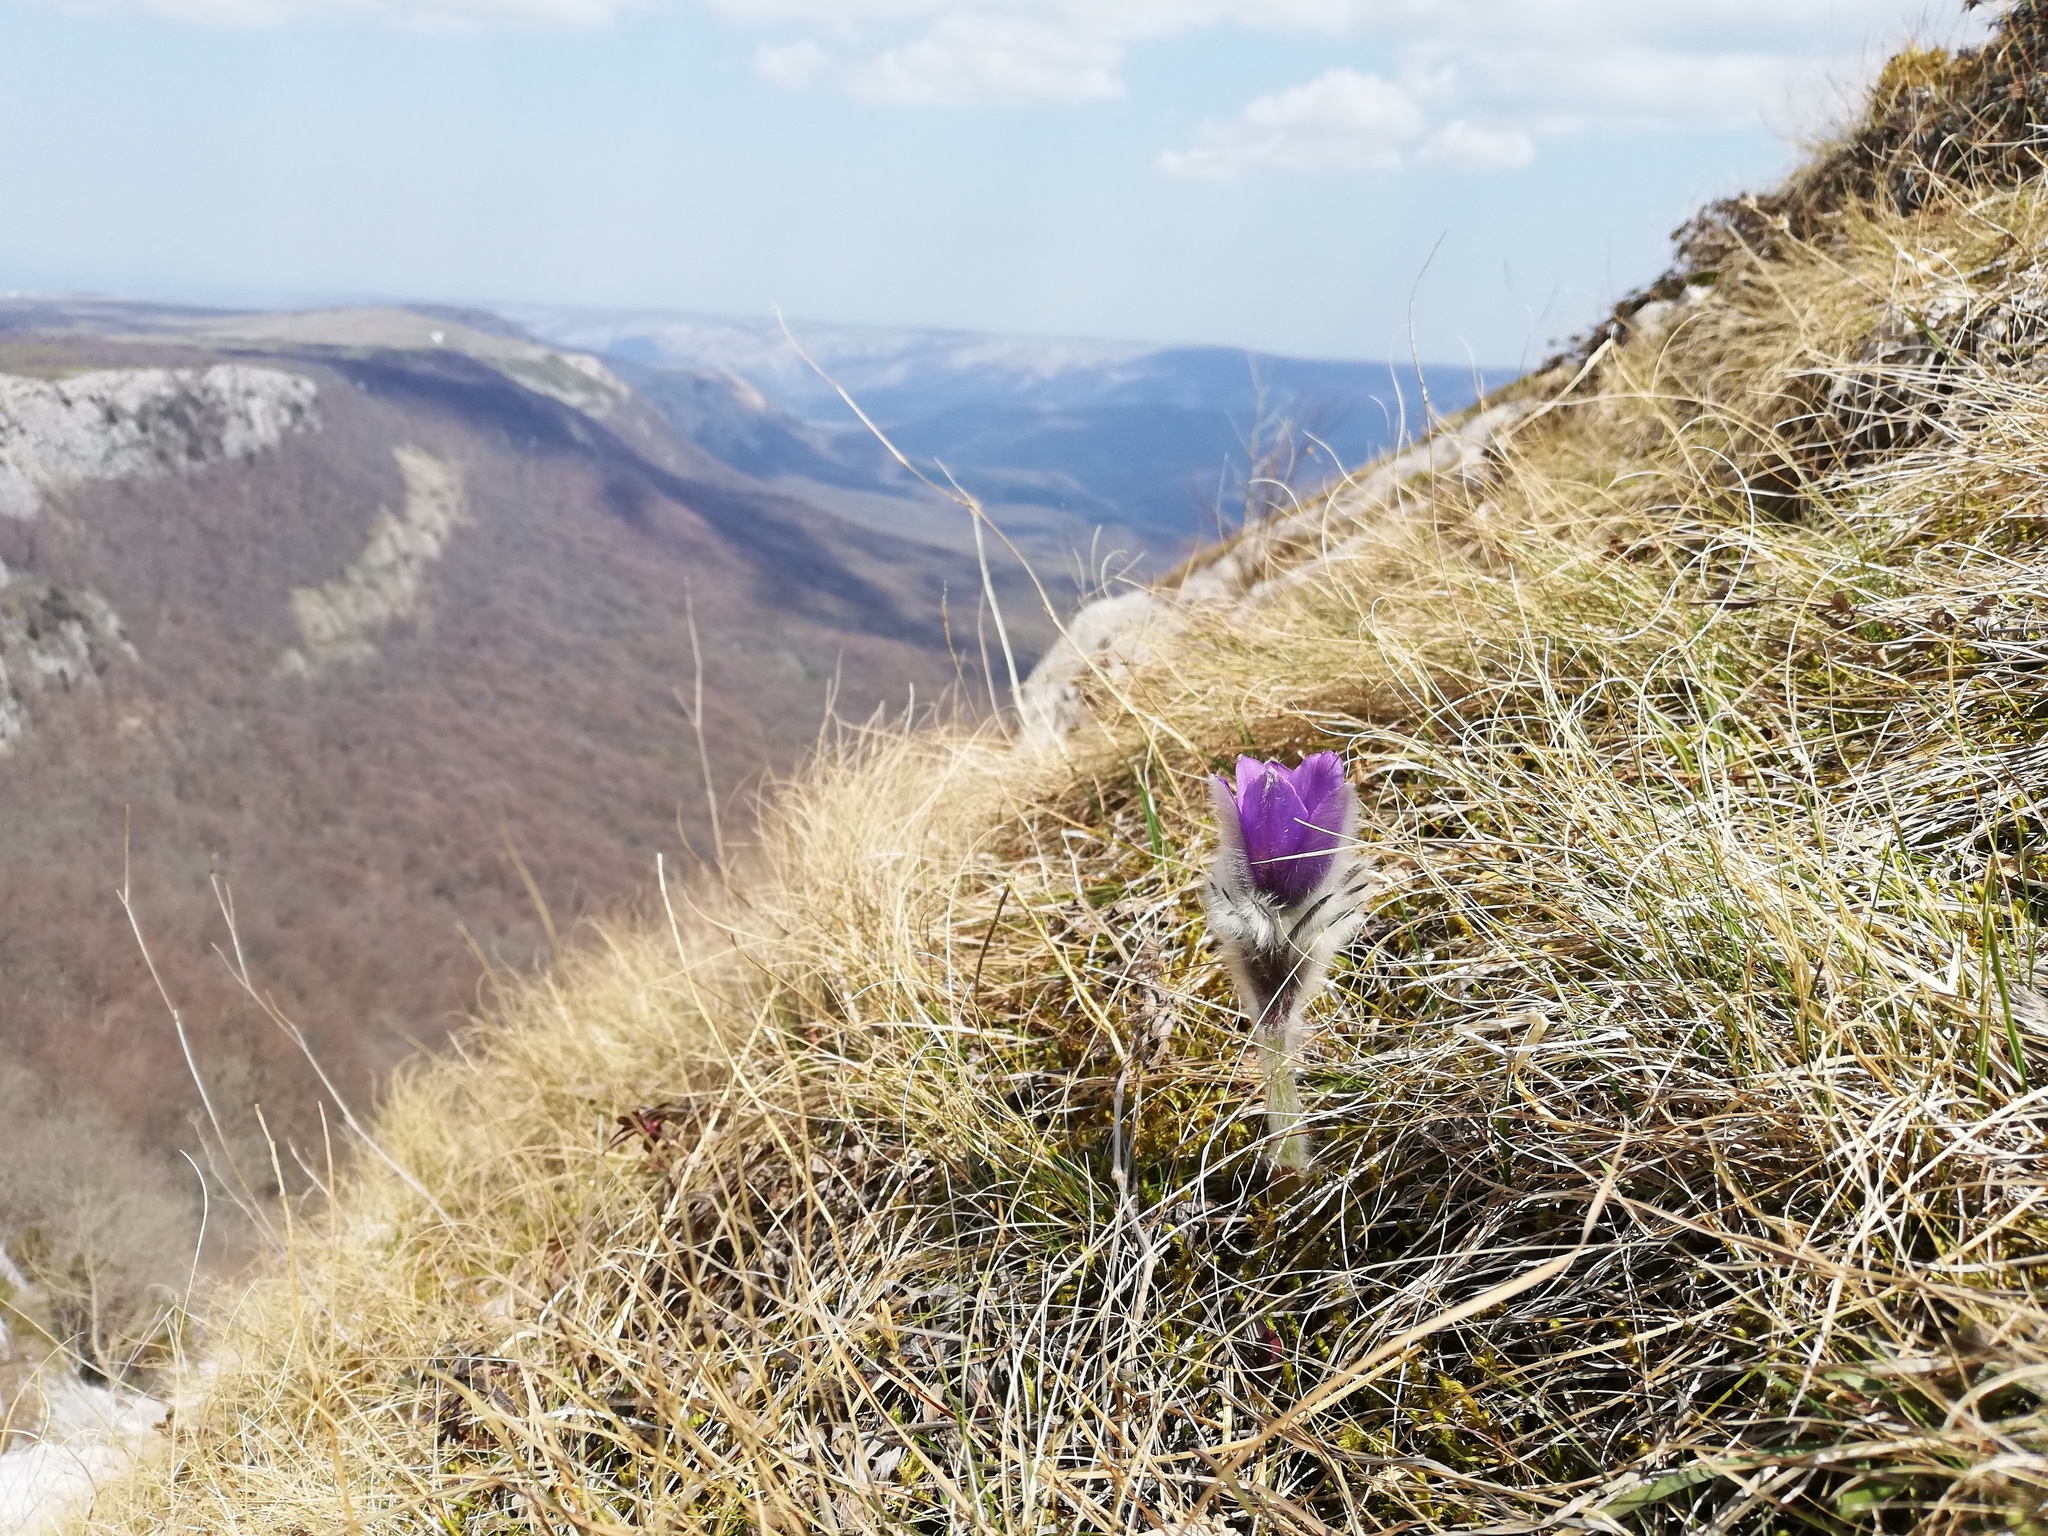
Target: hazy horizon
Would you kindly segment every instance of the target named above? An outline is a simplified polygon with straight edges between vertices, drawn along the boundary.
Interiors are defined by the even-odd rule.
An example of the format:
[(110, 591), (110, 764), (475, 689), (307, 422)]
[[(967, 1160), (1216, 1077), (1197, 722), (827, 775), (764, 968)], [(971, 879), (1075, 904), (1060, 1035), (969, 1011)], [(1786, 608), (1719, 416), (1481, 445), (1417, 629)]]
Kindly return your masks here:
[[(599, 318), (640, 318), (684, 322), (712, 322), (773, 328), (786, 321), (801, 342), (805, 328), (989, 339), (1055, 345), (1098, 346), (1144, 352), (1172, 350), (1218, 350), (1299, 361), (1408, 364), (1412, 359), (1394, 354), (1283, 352), (1226, 341), (1099, 333), (1001, 330), (961, 325), (853, 321), (831, 315), (704, 309), (686, 305), (557, 303), (547, 300), (418, 295), (405, 293), (231, 290), (212, 293), (179, 290), (131, 291), (48, 288), (0, 288), (0, 303), (84, 303), (217, 311), (224, 314), (391, 308), (478, 312), (523, 327), (520, 315), (548, 311)], [(1428, 366), (1464, 366), (1470, 359), (1423, 357)]]
[(0, 109), (0, 193), (14, 214), (0, 252), (0, 288), (266, 308), (357, 301), (815, 317), (821, 323), (1224, 346), (1296, 357), (1526, 366), (1663, 267), (1671, 229), (1704, 199), (1776, 180), (1794, 159), (1786, 136), (1816, 132), (1902, 37), (1968, 38), (1985, 23), (1945, 0), (1715, 0), (1679, 11), (1600, 0), (1532, 4), (1341, 0), (693, 0), (0, 0), (0, 45), (15, 70)]

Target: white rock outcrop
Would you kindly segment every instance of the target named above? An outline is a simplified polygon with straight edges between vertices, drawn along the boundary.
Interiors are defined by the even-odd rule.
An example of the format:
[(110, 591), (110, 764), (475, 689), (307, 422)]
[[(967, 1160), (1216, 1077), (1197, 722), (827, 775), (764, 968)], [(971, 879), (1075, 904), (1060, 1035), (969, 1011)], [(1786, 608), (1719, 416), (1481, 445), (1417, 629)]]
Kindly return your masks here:
[(493, 354), (487, 360), (517, 383), (599, 420), (608, 420), (633, 402), (633, 390), (600, 360), (587, 354), (526, 347), (509, 355)]
[(457, 528), (470, 521), (460, 470), (412, 446), (394, 450), (407, 493), (401, 514), (383, 508), (363, 552), (341, 577), (316, 588), (295, 589), (290, 604), (306, 649), (288, 651), (279, 666), (284, 673), (304, 672), (324, 662), (365, 660), (375, 655), (374, 637), (393, 621), (412, 616), (418, 609), (427, 576)]
[(1061, 635), (1023, 682), (1019, 694), (1020, 742), (1030, 748), (1045, 748), (1062, 740), (1088, 716), (1083, 687), (1091, 677), (1121, 678), (1143, 662), (1157, 641), (1183, 628), (1186, 610), (1168, 595), (1152, 589), (1137, 589), (1087, 603), (1068, 620)]
[(224, 460), (248, 458), (277, 446), (288, 434), (317, 428), (315, 382), (292, 372), (240, 364), (223, 364), (201, 369), (142, 368), (98, 370), (55, 380), (0, 374), (0, 516), (31, 518), (40, 510), (44, 493), (85, 482), (162, 474)]
[[(11, 573), (0, 566), (0, 757), (9, 754), (15, 741), (30, 729), (36, 695), (71, 694), (96, 688), (103, 673), (117, 659), (135, 660), (136, 654), (113, 607), (93, 589), (64, 589), (42, 578)], [(0, 1280), (8, 1277), (0, 1267)]]
[(169, 1408), (153, 1399), (88, 1384), (68, 1374), (46, 1376), (37, 1386), (40, 1428), (23, 1445), (0, 1452), (0, 1536), (37, 1536), (55, 1529), (85, 1506), (107, 1482), (125, 1472), (152, 1443), (169, 1417)]
[(1290, 584), (1309, 579), (1326, 561), (1343, 556), (1377, 519), (1400, 510), (1426, 486), (1453, 480), (1475, 489), (1492, 479), (1502, 436), (1540, 408), (1540, 402), (1525, 399), (1479, 411), (1342, 484), (1298, 511), (1262, 521), (1185, 570), (1174, 585), (1135, 590), (1099, 599), (1082, 607), (1067, 621), (1062, 636), (1032, 670), (1019, 695), (1019, 749), (1030, 753), (1055, 748), (1088, 718), (1087, 684), (1113, 690), (1148, 658), (1160, 640), (1185, 628), (1199, 612), (1250, 611)]
[(1649, 302), (1639, 307), (1628, 319), (1628, 327), (1631, 334), (1639, 338), (1658, 339), (1667, 334), (1687, 313), (1704, 305), (1712, 296), (1713, 289), (1708, 285), (1688, 284), (1676, 298)]
[[(18, 1390), (0, 1402), (0, 1536), (39, 1536), (56, 1529), (85, 1506), (105, 1483), (128, 1469), (157, 1439), (171, 1412), (165, 1404), (133, 1392), (89, 1384), (73, 1373), (60, 1355), (29, 1375)], [(0, 1296), (17, 1308), (35, 1301), (35, 1286), (0, 1246)], [(10, 1358), (10, 1351), (0, 1347), (0, 1362)]]

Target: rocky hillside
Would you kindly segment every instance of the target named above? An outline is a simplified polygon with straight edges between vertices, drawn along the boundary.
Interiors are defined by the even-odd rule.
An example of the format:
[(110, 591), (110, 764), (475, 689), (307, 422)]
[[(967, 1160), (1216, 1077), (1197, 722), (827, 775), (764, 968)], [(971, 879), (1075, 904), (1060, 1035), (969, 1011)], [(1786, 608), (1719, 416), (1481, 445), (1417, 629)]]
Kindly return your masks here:
[[(287, 1019), (351, 1101), (417, 1045), (436, 1046), (478, 1001), (480, 976), (525, 974), (592, 920), (647, 899), (660, 855), (680, 875), (749, 837), (751, 795), (765, 770), (787, 770), (814, 742), (829, 705), (851, 722), (957, 690), (984, 701), (981, 580), (970, 557), (853, 523), (754, 481), (693, 446), (603, 364), (494, 331), (399, 310), (260, 317), (19, 306), (0, 312), (0, 1044), (0, 1116), (21, 1133), (0, 1137), (0, 1228), (24, 1256), (69, 1265), (61, 1185), (9, 1164), (65, 1159), (108, 1198), (137, 1182), (196, 1216), (198, 1190), (173, 1148), (198, 1151), (188, 1051), (256, 1185), (274, 1184), (253, 1105), (286, 1149), (323, 1147), (322, 1093)], [(1036, 592), (1007, 561), (1000, 578), (1026, 662), (1047, 633)], [(28, 1132), (55, 1105), (131, 1158)], [(126, 886), (157, 974), (152, 976), (117, 894)], [(92, 1281), (109, 1296), (141, 1281), (132, 1266)]]
[[(1006, 638), (1025, 667), (1053, 636), (1045, 609), (1146, 546), (1168, 564), (1220, 513), (1178, 484), (1131, 527), (1111, 499), (997, 454), (1027, 499), (998, 502), (992, 568), (1007, 626), (986, 610), (971, 519), (894, 459), (777, 335), (726, 325), (751, 350), (731, 356), (827, 423), (797, 415), (728, 368), (690, 367), (622, 341), (609, 360), (549, 345), (483, 312), (391, 307), (234, 314), (106, 302), (13, 300), (0, 305), (0, 862), (0, 1115), (20, 1130), (0, 1143), (0, 1236), (116, 1311), (148, 1293), (150, 1251), (181, 1265), (201, 1194), (181, 1154), (215, 1117), (268, 1189), (266, 1123), (290, 1158), (328, 1137), (316, 1060), (351, 1104), (417, 1045), (437, 1046), (495, 978), (530, 972), (588, 920), (645, 904), (657, 869), (692, 872), (747, 840), (754, 786), (808, 751), (829, 708), (857, 723), (878, 705), (980, 709), (1007, 691)], [(836, 330), (823, 350), (933, 453), (955, 445), (920, 422), (947, 399), (1034, 431), (1079, 412), (1092, 442), (1130, 427), (1226, 474), (1243, 426), (1280, 443), (1278, 398), (1264, 419), (1211, 376), (1253, 377), (1245, 358), (1181, 370), (1145, 348), (867, 335), (859, 358)], [(135, 1187), (165, 1216), (122, 1237), (79, 1210), (120, 1204)], [(74, 1209), (63, 1178), (29, 1176), (52, 1161), (97, 1192)], [(93, 1126), (90, 1157), (44, 1127)], [(1358, 380), (1385, 370), (1297, 364)]]
[[(2040, 512), (2048, 491), (2048, 9), (2020, 4), (1981, 51), (1896, 59), (1857, 122), (1782, 189), (1707, 210), (1672, 268), (1551, 369), (1313, 504), (1200, 555), (1154, 591), (1092, 610), (1037, 675), (1035, 730), (878, 731), (824, 755), (780, 795), (745, 873), (503, 995), (495, 1020), (399, 1083), (339, 1186), (276, 1204), (274, 1266), (201, 1330), (219, 1372), (140, 1477), (98, 1500), (94, 1532), (412, 1530), (1395, 1532), (1967, 1532), (2040, 1530), (2048, 1504), (2047, 968), (2043, 967), (2048, 570)], [(1219, 855), (1214, 775), (1235, 757), (1340, 756), (1356, 922), (1288, 1064), (1312, 1158), (1279, 1159), (1261, 1101), (1280, 1079), (1253, 1046), (1208, 916), (1249, 874)], [(1313, 918), (1272, 887), (1228, 932), (1274, 949)]]

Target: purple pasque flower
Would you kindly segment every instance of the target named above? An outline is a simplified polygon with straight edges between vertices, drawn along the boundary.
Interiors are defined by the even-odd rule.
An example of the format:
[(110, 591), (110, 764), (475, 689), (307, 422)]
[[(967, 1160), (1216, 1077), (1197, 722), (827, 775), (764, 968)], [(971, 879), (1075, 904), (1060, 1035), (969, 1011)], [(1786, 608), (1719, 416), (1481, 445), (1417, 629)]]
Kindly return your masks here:
[(1218, 850), (1203, 900), (1212, 937), (1231, 973), (1265, 1068), (1269, 1156), (1277, 1167), (1302, 1175), (1313, 1159), (1296, 1071), (1307, 1005), (1323, 985), (1334, 957), (1358, 930), (1360, 899), (1371, 874), (1355, 849), (1359, 805), (1336, 754), (1320, 753), (1290, 769), (1279, 763), (1240, 758), (1235, 789), (1220, 774), (1210, 781), (1218, 822)]
[(1325, 751), (1305, 758), (1296, 769), (1244, 756), (1238, 759), (1233, 803), (1252, 887), (1284, 907), (1299, 905), (1322, 884), (1330, 871), (1336, 851), (1348, 835), (1352, 797), (1339, 756)]

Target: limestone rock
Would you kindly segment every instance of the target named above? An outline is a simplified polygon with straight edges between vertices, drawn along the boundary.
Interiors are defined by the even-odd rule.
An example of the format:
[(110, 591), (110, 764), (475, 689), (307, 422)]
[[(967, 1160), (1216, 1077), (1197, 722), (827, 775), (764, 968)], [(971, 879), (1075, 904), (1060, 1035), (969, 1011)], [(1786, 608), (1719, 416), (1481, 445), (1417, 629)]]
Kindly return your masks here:
[(101, 1486), (130, 1467), (167, 1420), (168, 1408), (152, 1399), (89, 1384), (65, 1373), (40, 1378), (41, 1412), (23, 1419), (41, 1423), (30, 1444), (0, 1453), (0, 1536), (35, 1536), (57, 1528), (90, 1500)]
[(280, 673), (302, 673), (323, 662), (365, 660), (375, 654), (374, 637), (392, 622), (411, 616), (418, 610), (426, 578), (458, 526), (470, 521), (461, 474), (455, 467), (409, 445), (394, 451), (407, 489), (402, 513), (382, 510), (365, 549), (342, 576), (317, 588), (297, 588), (291, 595), (292, 610), (306, 649), (288, 651), (279, 665)]
[(1824, 377), (1817, 424), (1829, 446), (1851, 463), (1927, 440), (1953, 409), (1962, 379), (1978, 370), (2010, 374), (2037, 383), (2048, 370), (2048, 271), (2032, 263), (2015, 267), (2003, 259), (1962, 277), (1944, 280), (1908, 302), (1893, 302), (1861, 341), (1848, 367)]
[(1628, 330), (1633, 337), (1654, 340), (1667, 334), (1686, 312), (1704, 303), (1713, 294), (1711, 286), (1700, 284), (1688, 284), (1676, 298), (1656, 300), (1643, 304), (1628, 316)]
[(1020, 691), (1020, 745), (1029, 750), (1042, 750), (1063, 741), (1087, 715), (1081, 685), (1093, 674), (1114, 680), (1142, 661), (1151, 643), (1181, 627), (1185, 618), (1172, 602), (1154, 590), (1136, 590), (1092, 601), (1076, 612), (1067, 623), (1062, 636), (1033, 669)]
[(118, 615), (97, 591), (64, 589), (42, 578), (0, 571), (0, 756), (4, 756), (32, 724), (36, 695), (67, 694), (93, 689), (115, 659), (136, 659)]
[(1240, 609), (1262, 602), (1286, 585), (1303, 580), (1375, 519), (1399, 510), (1423, 483), (1453, 479), (1473, 488), (1488, 483), (1501, 437), (1540, 407), (1528, 399), (1480, 411), (1339, 486), (1300, 511), (1255, 524), (1190, 569), (1172, 590), (1157, 588), (1125, 593), (1086, 605), (1068, 622), (1065, 634), (1035, 667), (1021, 690), (1019, 751), (1042, 751), (1063, 741), (1088, 716), (1085, 685), (1092, 677), (1112, 685), (1141, 664), (1159, 640), (1182, 629), (1198, 609)]
[(297, 374), (240, 364), (220, 364), (202, 370), (152, 368), (99, 370), (54, 380), (0, 374), (0, 515), (26, 519), (38, 513), (45, 492), (89, 481), (129, 478), (185, 470), (220, 460), (247, 458), (276, 446), (287, 434), (316, 428), (314, 382)]
[(593, 355), (535, 347), (491, 359), (496, 367), (522, 385), (600, 420), (609, 420), (631, 405), (634, 398), (631, 388)]

